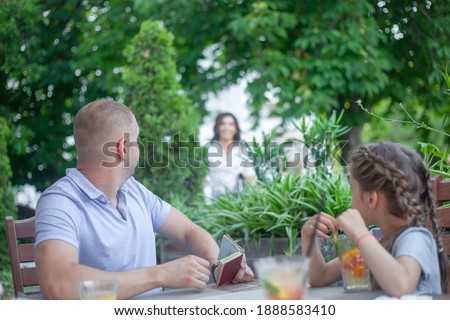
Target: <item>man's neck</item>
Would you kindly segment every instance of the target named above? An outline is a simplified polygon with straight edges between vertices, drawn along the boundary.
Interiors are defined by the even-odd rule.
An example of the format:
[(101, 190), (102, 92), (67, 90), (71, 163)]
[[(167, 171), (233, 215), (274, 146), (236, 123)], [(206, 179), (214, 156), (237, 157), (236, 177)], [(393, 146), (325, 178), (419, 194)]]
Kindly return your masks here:
[(124, 182), (118, 178), (118, 174), (112, 171), (103, 169), (98, 169), (93, 170), (82, 166), (78, 166), (78, 171), (82, 173), (86, 178), (90, 182), (98, 189), (105, 194), (108, 199), (117, 207), (117, 192)]

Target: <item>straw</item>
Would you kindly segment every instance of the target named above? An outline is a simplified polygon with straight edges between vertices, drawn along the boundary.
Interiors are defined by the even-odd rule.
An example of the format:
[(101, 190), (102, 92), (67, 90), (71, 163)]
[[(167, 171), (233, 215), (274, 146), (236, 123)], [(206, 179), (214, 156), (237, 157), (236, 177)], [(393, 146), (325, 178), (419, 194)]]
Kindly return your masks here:
[(316, 231), (320, 217), (322, 211), (324, 206), (326, 193), (324, 192), (323, 192), (321, 197), (321, 201), (319, 204), (317, 218), (315, 222), (313, 232), (312, 230), (311, 240), (308, 247), (306, 255), (307, 257), (311, 257), (310, 256), (314, 242), (315, 242)]

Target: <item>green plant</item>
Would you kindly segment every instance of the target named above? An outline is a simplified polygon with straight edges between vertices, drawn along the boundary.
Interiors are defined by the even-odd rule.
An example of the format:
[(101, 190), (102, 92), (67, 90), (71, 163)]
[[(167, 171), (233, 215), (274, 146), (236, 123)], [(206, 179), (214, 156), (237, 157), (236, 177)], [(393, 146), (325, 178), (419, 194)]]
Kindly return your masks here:
[(0, 2), (0, 20), (2, 24), (0, 32), (0, 109), (14, 133), (8, 142), (11, 162), (14, 163), (12, 181), (15, 186), (31, 184), (41, 191), (58, 179), (65, 175), (65, 168), (76, 166), (76, 154), (74, 146), (67, 138), (73, 134), (72, 121), (79, 108), (85, 104), (102, 97), (119, 98), (123, 88), (121, 81), (122, 68), (126, 63), (121, 51), (129, 42), (131, 36), (136, 34), (142, 21), (138, 11), (133, 8), (133, 0), (66, 1), (52, 0), (48, 1), (34, 0), (9, 0)]
[(401, 108), (409, 120), (394, 119), (386, 117), (380, 116), (372, 112), (368, 109), (364, 107), (361, 100), (357, 100), (356, 102), (361, 109), (373, 117), (379, 119), (383, 121), (395, 123), (400, 123), (415, 126), (416, 129), (420, 129), (418, 128), (425, 129), (431, 131), (450, 137), (450, 133), (448, 133), (442, 130), (437, 129), (431, 126), (424, 122), (420, 122), (413, 118), (412, 116), (405, 107), (401, 103), (400, 106)]
[[(14, 289), (12, 277), (12, 273), (10, 272), (9, 264), (3, 268), (0, 268), (0, 284), (2, 284), (4, 290), (3, 297), (8, 298), (8, 297), (12, 297), (14, 294)], [(1, 300), (1, 295), (0, 298)]]
[[(447, 89), (445, 89), (445, 93), (448, 95), (450, 95), (450, 76), (448, 72), (448, 66), (446, 66), (445, 70), (446, 71), (442, 73), (442, 75), (447, 86)], [(447, 114), (447, 117), (450, 112), (450, 110)]]
[[(351, 102), (361, 96), (370, 101), (370, 105), (387, 97), (392, 97), (392, 104), (412, 96), (419, 96), (426, 100), (430, 99), (438, 81), (439, 67), (449, 59), (448, 27), (449, 23), (448, 6), (443, 1), (396, 1), (282, 1), (272, 0), (222, 1), (206, 2), (202, 0), (181, 1), (135, 0), (136, 6), (145, 16), (162, 21), (176, 37), (175, 45), (179, 51), (178, 67), (184, 87), (192, 89), (188, 94), (199, 97), (195, 101), (208, 99), (202, 93), (216, 91), (235, 83), (251, 74), (252, 80), (248, 87), (250, 98), (249, 105), (255, 117), (269, 99), (268, 89), (276, 102), (271, 109), (277, 114), (287, 119), (306, 114), (311, 110), (320, 111), (347, 108), (351, 110), (345, 120), (354, 127), (368, 120)], [(212, 63), (201, 63), (205, 58), (205, 52), (211, 53)]]
[(140, 168), (136, 170), (136, 175), (139, 180), (157, 195), (168, 201), (171, 193), (184, 194), (190, 196), (197, 194), (200, 190), (202, 178), (206, 173), (206, 166), (203, 160), (204, 151), (196, 140), (200, 118), (191, 102), (182, 91), (177, 79), (175, 64), (175, 51), (173, 47), (173, 36), (158, 22), (147, 21), (142, 23), (140, 31), (126, 48), (124, 54), (127, 58), (128, 64), (123, 73), (124, 96), (126, 104), (132, 109), (140, 125), (140, 141), (141, 157)]
[(424, 157), (424, 161), (427, 165), (433, 175), (443, 174), (442, 175), (447, 178), (450, 178), (450, 172), (449, 155), (448, 150), (441, 151), (437, 146), (431, 143), (427, 143), (419, 142), (420, 151)]
[(249, 186), (238, 194), (228, 194), (222, 195), (212, 200), (212, 204), (205, 204), (206, 214), (202, 219), (206, 219), (205, 224), (211, 226), (217, 238), (222, 234), (229, 233), (232, 237), (242, 238), (246, 241), (266, 238), (287, 237), (289, 241), (285, 253), (292, 254), (299, 248), (298, 235), (303, 225), (312, 215), (316, 214), (321, 201), (321, 196), (324, 192), (327, 198), (322, 209), (335, 217), (349, 207), (351, 199), (351, 192), (346, 175), (341, 171), (324, 174), (320, 171), (307, 171), (299, 176), (288, 175), (284, 177), (280, 176), (271, 181), (259, 181), (256, 186)]
[(254, 165), (256, 175), (258, 180), (263, 181), (271, 181), (282, 174), (282, 163), (286, 163), (286, 157), (283, 148), (283, 144), (278, 144), (273, 141), (276, 133), (273, 131), (268, 135), (262, 133), (262, 141), (258, 143), (256, 137), (253, 137), (253, 144), (251, 145), (244, 141), (249, 157)]
[(350, 131), (351, 127), (340, 125), (344, 114), (343, 110), (337, 117), (337, 113), (334, 111), (329, 114), (323, 113), (318, 116), (311, 112), (308, 117), (304, 117), (298, 123), (293, 122), (294, 126), (302, 137), (300, 141), (291, 139), (281, 143), (277, 143), (273, 141), (276, 134), (274, 130), (268, 136), (263, 133), (261, 143), (258, 143), (255, 136), (252, 145), (245, 143), (250, 158), (253, 162), (258, 180), (267, 182), (275, 179), (283, 175), (285, 169), (288, 165), (285, 148), (294, 143), (300, 143), (305, 146), (304, 151), (303, 158), (298, 160), (303, 162), (307, 168), (320, 168), (327, 173), (333, 166), (336, 159), (340, 159), (340, 142), (338, 139)]
[[(196, 201), (192, 201), (187, 197), (176, 197), (174, 205), (187, 214), (191, 219), (200, 224), (217, 238), (227, 233), (234, 237), (243, 239), (247, 242), (253, 240), (257, 242), (262, 238), (288, 238), (288, 242), (285, 252), (290, 255), (296, 252), (300, 247), (299, 234), (304, 223), (322, 207), (324, 211), (334, 216), (338, 215), (350, 206), (351, 198), (351, 191), (346, 174), (342, 168), (335, 170), (329, 170), (328, 166), (332, 167), (339, 144), (337, 139), (349, 130), (339, 124), (342, 117), (333, 113), (329, 115), (311, 116), (309, 124), (304, 121), (296, 126), (306, 141), (315, 142), (308, 145), (315, 148), (317, 153), (312, 152), (316, 160), (314, 168), (308, 167), (299, 174), (291, 174), (281, 171), (279, 164), (286, 161), (282, 144), (278, 145), (272, 142), (275, 134), (264, 136), (262, 144), (257, 144), (255, 138), (253, 145), (248, 147), (249, 156), (254, 162), (258, 177), (258, 183), (254, 186), (248, 185), (239, 193), (228, 193), (211, 199), (211, 203), (206, 203), (201, 197)], [(325, 203), (321, 198), (325, 195)]]
[(8, 248), (6, 238), (6, 231), (5, 216), (15, 216), (17, 209), (14, 203), (14, 197), (10, 179), (12, 174), (7, 151), (7, 141), (9, 141), (10, 135), (10, 131), (4, 118), (0, 117), (0, 280), (8, 294), (11, 287), (11, 283), (10, 279), (11, 275), (9, 267), (9, 259)]
[[(450, 177), (450, 159), (447, 147), (442, 151), (439, 147), (432, 143), (418, 142), (419, 148), (424, 157), (424, 161), (433, 175), (441, 174), (446, 177)], [(374, 117), (383, 121), (400, 123), (408, 125), (412, 125), (416, 127), (416, 129), (423, 129), (434, 132), (447, 137), (450, 137), (450, 133), (446, 132), (442, 129), (437, 129), (423, 122), (419, 122), (411, 116), (407, 109), (400, 103), (400, 106), (406, 116), (407, 116), (408, 120), (393, 119), (384, 117), (377, 115), (370, 111), (362, 105), (362, 100), (355, 101), (362, 110)], [(450, 96), (450, 78), (447, 67), (446, 68), (443, 77), (448, 88), (444, 92)], [(445, 123), (450, 113), (448, 110), (447, 113), (442, 121), (442, 128), (445, 128)]]
[(339, 115), (334, 110), (330, 114), (324, 113), (317, 115), (312, 112), (308, 118), (303, 117), (299, 124), (294, 123), (295, 126), (302, 135), (303, 137), (303, 142), (308, 150), (312, 159), (305, 159), (305, 163), (312, 162), (316, 167), (320, 167), (327, 173), (332, 166), (333, 168), (334, 160), (340, 158), (340, 142), (338, 139), (343, 136), (351, 130), (350, 126), (345, 126), (341, 124), (345, 112), (341, 111)]

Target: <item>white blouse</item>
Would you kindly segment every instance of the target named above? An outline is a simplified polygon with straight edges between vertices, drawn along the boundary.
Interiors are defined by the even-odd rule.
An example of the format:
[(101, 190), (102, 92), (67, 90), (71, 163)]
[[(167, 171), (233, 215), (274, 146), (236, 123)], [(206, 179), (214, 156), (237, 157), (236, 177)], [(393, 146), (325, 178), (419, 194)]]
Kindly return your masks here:
[(207, 187), (205, 190), (206, 195), (213, 197), (228, 192), (237, 192), (242, 190), (244, 181), (246, 178), (251, 177), (256, 178), (256, 174), (252, 163), (248, 157), (242, 153), (241, 148), (238, 146), (233, 147), (230, 151), (226, 152), (218, 142), (213, 142), (208, 147), (208, 164), (210, 173), (207, 179)]

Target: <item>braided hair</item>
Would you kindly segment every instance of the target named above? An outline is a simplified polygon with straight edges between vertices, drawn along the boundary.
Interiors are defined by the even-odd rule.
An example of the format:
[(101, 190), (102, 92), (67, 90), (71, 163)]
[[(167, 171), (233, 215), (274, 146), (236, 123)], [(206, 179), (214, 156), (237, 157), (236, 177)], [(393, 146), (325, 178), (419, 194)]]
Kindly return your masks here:
[(425, 226), (426, 215), (431, 223), (431, 230), (437, 245), (441, 276), (441, 285), (443, 292), (446, 292), (449, 279), (447, 274), (448, 262), (440, 235), (440, 229), (438, 228), (431, 184), (430, 173), (419, 154), (407, 147), (400, 144), (389, 142), (382, 142), (360, 147), (353, 153), (350, 169), (352, 176), (360, 184), (362, 191), (381, 191), (387, 200), (389, 212), (400, 218), (409, 218), (410, 224), (388, 237), (384, 237), (380, 242), (387, 251), (391, 252), (394, 241), (406, 228), (414, 226)]

